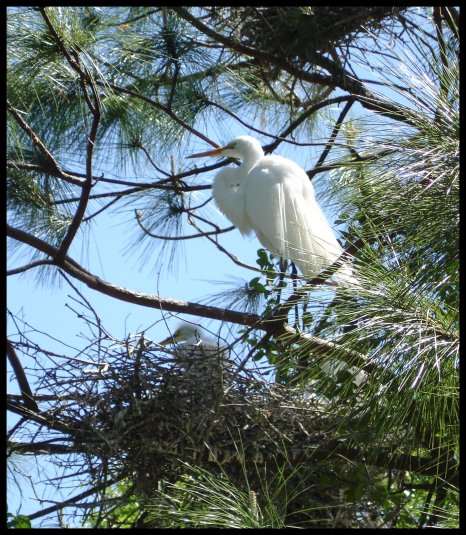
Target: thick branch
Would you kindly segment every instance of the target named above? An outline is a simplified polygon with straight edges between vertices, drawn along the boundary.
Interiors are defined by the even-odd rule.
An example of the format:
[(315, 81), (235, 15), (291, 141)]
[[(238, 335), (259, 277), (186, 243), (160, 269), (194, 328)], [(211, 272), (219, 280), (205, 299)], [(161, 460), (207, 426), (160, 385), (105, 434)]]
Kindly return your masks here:
[[(309, 456), (313, 459), (324, 460), (336, 455), (340, 455), (345, 458), (354, 461), (360, 461), (365, 459), (368, 464), (381, 467), (387, 470), (396, 469), (394, 470), (409, 471), (428, 476), (438, 476), (438, 467), (430, 456), (423, 457), (399, 453), (395, 450), (386, 450), (379, 448), (371, 451), (370, 453), (364, 454), (357, 448), (353, 448), (342, 442), (334, 441), (316, 448)], [(441, 475), (455, 486), (459, 486), (459, 474), (456, 465), (447, 467), (447, 472)]]
[(42, 455), (67, 455), (74, 452), (79, 452), (79, 448), (76, 446), (71, 446), (67, 444), (55, 444), (50, 441), (44, 441), (42, 442), (35, 442), (27, 443), (11, 442), (8, 444), (8, 448), (12, 453)]
[[(363, 355), (333, 343), (305, 333), (300, 333), (288, 326), (283, 318), (265, 319), (258, 315), (252, 314), (190, 302), (164, 298), (157, 295), (143, 293), (116, 286), (103, 280), (89, 272), (69, 257), (65, 257), (59, 267), (76, 279), (82, 282), (92, 289), (119, 300), (146, 307), (178, 313), (200, 316), (211, 319), (239, 324), (263, 330), (274, 336), (283, 336), (298, 344), (304, 343), (312, 350), (348, 361), (353, 364), (357, 361), (361, 368), (365, 367), (366, 359)], [(40, 251), (54, 258), (57, 252), (56, 248), (33, 236), (21, 230), (7, 225), (7, 235)]]
[(31, 389), (22, 365), (18, 356), (11, 342), (7, 338), (7, 352), (8, 358), (16, 376), (24, 403), (28, 410), (35, 412), (39, 412), (39, 409), (34, 399), (34, 396)]
[(44, 166), (37, 164), (19, 161), (7, 160), (7, 167), (15, 169), (21, 169), (34, 172), (46, 174), (57, 177), (65, 181), (74, 185), (82, 186), (84, 182), (82, 179), (69, 174), (63, 171), (59, 167), (49, 168), (45, 168)]
[[(242, 313), (231, 310), (189, 302), (165, 298), (155, 295), (139, 292), (116, 286), (101, 279), (86, 270), (73, 260), (66, 256), (59, 267), (71, 276), (84, 283), (90, 288), (120, 300), (138, 305), (172, 312), (190, 314), (244, 325), (260, 327), (261, 319), (259, 315)], [(57, 249), (43, 241), (21, 230), (7, 225), (7, 232), (10, 237), (28, 245), (54, 258), (57, 253)]]
[(25, 406), (25, 404), (19, 403), (13, 400), (7, 400), (7, 410), (8, 410), (26, 419), (47, 427), (49, 429), (62, 433), (73, 435), (75, 430), (63, 423), (58, 422), (55, 418), (46, 413), (43, 413), (32, 411)]

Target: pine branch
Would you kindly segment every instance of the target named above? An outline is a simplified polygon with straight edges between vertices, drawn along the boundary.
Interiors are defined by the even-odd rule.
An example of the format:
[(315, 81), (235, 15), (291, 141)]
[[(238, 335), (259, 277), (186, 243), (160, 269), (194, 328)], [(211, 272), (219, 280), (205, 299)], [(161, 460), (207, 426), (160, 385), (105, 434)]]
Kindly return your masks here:
[(90, 97), (85, 98), (93, 117), (92, 123), (87, 141), (86, 172), (86, 178), (75, 214), (63, 239), (56, 257), (57, 262), (60, 263), (64, 258), (72, 242), (75, 237), (82, 222), (89, 200), (91, 190), (93, 186), (93, 176), (92, 172), (93, 166), (93, 155), (97, 132), (101, 118), (101, 109), (98, 95), (92, 78), (86, 68), (86, 73), (82, 72), (83, 80), (83, 91), (87, 94), (86, 82), (90, 85), (92, 90), (94, 102), (90, 103)]
[(332, 73), (331, 77), (315, 73), (310, 73), (293, 65), (281, 58), (258, 49), (249, 47), (229, 37), (224, 36), (208, 27), (186, 9), (181, 7), (170, 8), (197, 29), (215, 41), (222, 43), (232, 50), (253, 57), (262, 63), (265, 62), (278, 67), (301, 80), (326, 86), (338, 87), (351, 93), (353, 97), (358, 99), (362, 106), (374, 110), (387, 117), (411, 125), (413, 124), (407, 112), (403, 112), (403, 106), (395, 106), (389, 102), (382, 100), (365, 88), (363, 84), (348, 73), (341, 67), (321, 55), (316, 55), (319, 59), (322, 67)]
[[(11, 104), (7, 99), (7, 108), (13, 116), (22, 129), (38, 148), (43, 155), (50, 164), (52, 169), (46, 171), (51, 173), (67, 182), (71, 183), (75, 185), (83, 186), (84, 182), (62, 171), (62, 170), (58, 163), (47, 149), (44, 144), (31, 127), (24, 120), (16, 109)], [(10, 161), (9, 166), (17, 168), (25, 168), (34, 170), (38, 170), (39, 166), (23, 162), (16, 163)]]
[[(203, 305), (196, 303), (176, 300), (129, 290), (125, 288), (116, 286), (103, 280), (89, 272), (72, 259), (66, 256), (59, 267), (73, 277), (82, 282), (92, 289), (109, 296), (123, 301), (143, 306), (167, 311), (194, 315), (251, 326), (260, 326), (260, 317), (252, 314), (245, 314), (234, 311)], [(28, 245), (54, 258), (56, 257), (57, 249), (36, 237), (25, 232), (7, 225), (7, 232), (10, 237)]]
[(319, 168), (323, 163), (328, 155), (332, 147), (339, 132), (344, 119), (350, 110), (354, 103), (354, 99), (349, 99), (339, 116), (335, 124), (329, 139), (325, 148), (315, 165), (315, 168)]
[(129, 89), (110, 83), (105, 83), (96, 80), (96, 84), (110, 87), (118, 92), (130, 95), (145, 102), (153, 107), (162, 111), (186, 130), (197, 137), (198, 137), (212, 146), (217, 147), (216, 143), (181, 119), (181, 118), (168, 107), (163, 105), (160, 103), (133, 90)]
[(36, 172), (50, 175), (64, 180), (64, 181), (74, 185), (81, 186), (84, 184), (83, 180), (77, 176), (63, 171), (59, 168), (48, 168), (38, 164), (29, 163), (20, 161), (12, 160), (7, 160), (7, 167), (15, 169), (22, 169), (28, 171)]

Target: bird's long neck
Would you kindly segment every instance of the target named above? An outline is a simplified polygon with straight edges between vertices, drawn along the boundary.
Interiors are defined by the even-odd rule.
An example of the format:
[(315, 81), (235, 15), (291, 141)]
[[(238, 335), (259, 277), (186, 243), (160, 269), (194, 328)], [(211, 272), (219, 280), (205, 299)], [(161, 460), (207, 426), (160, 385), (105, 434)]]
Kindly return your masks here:
[(241, 165), (240, 164), (240, 169), (247, 172), (257, 163), (257, 161), (264, 157), (264, 153), (260, 144), (258, 142), (257, 145), (252, 145), (247, 148), (244, 152)]

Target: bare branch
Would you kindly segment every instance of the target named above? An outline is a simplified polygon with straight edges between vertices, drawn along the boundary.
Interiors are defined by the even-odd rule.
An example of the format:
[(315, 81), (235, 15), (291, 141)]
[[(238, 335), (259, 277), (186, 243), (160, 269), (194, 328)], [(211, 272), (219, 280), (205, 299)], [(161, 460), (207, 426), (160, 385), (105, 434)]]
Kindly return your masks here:
[(31, 389), (22, 365), (18, 356), (12, 343), (7, 338), (7, 354), (16, 376), (24, 403), (25, 407), (32, 412), (38, 413), (39, 409), (36, 403)]
[[(65, 257), (60, 266), (65, 272), (84, 283), (90, 288), (123, 301), (161, 310), (194, 315), (251, 326), (260, 324), (260, 317), (256, 315), (241, 313), (235, 311), (188, 302), (165, 298), (158, 296), (130, 290), (115, 286), (90, 273), (69, 257)], [(7, 231), (9, 236), (47, 254), (52, 257), (56, 256), (57, 252), (55, 248), (39, 239), (21, 230), (7, 225)]]
[(55, 261), (51, 260), (37, 260), (39, 261), (34, 261), (27, 264), (23, 266), (10, 270), (6, 271), (7, 276), (19, 274), (39, 266), (44, 265), (55, 265)]
[(166, 241), (176, 241), (185, 240), (216, 235), (232, 231), (236, 227), (231, 226), (224, 229), (220, 229), (212, 231), (200, 231), (196, 234), (179, 236), (168, 236), (158, 235), (154, 234), (144, 227), (141, 221), (141, 216), (136, 209), (135, 211), (136, 221), (145, 234), (155, 239), (160, 239)]
[(60, 510), (66, 507), (70, 506), (74, 506), (78, 507), (80, 501), (100, 491), (110, 487), (119, 481), (123, 479), (122, 477), (116, 479), (107, 481), (90, 489), (79, 494), (65, 501), (56, 504), (52, 506), (27, 516), (30, 520), (34, 520)]
[[(248, 269), (261, 273), (260, 269), (250, 265), (242, 262), (234, 255), (218, 243), (218, 241), (214, 239), (209, 235), (212, 233), (204, 233), (203, 235), (212, 243), (214, 244), (217, 249), (228, 256), (235, 264)], [(192, 218), (189, 218), (189, 221), (192, 226), (201, 232), (199, 228), (192, 220)]]
[(264, 147), (264, 152), (270, 152), (276, 149), (281, 141), (287, 141), (286, 138), (288, 136), (301, 124), (310, 116), (318, 110), (331, 105), (336, 104), (350, 100), (352, 103), (354, 100), (353, 96), (343, 96), (325, 100), (323, 100), (310, 106), (295, 120), (283, 131), (276, 137), (276, 141)]
[(333, 129), (328, 142), (324, 150), (315, 165), (315, 168), (319, 168), (323, 163), (328, 155), (334, 143), (343, 122), (351, 107), (354, 103), (354, 99), (350, 98), (346, 104), (336, 122)]

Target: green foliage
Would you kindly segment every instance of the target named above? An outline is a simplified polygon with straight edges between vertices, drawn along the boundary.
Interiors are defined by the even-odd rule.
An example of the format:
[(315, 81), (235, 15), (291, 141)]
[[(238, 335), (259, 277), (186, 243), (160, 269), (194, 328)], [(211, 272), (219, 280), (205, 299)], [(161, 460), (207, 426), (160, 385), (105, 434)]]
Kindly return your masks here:
[(276, 471), (265, 472), (257, 465), (255, 481), (249, 480), (243, 460), (243, 479), (241, 483), (233, 481), (221, 468), (211, 471), (183, 463), (186, 473), (175, 483), (163, 483), (151, 503), (147, 506), (149, 526), (159, 528), (233, 528), (238, 529), (265, 528), (280, 529), (300, 523), (293, 524), (293, 518), (306, 517), (312, 518), (312, 510), (320, 509), (317, 504), (298, 511), (289, 512), (289, 506), (297, 496), (306, 493), (310, 488), (301, 489), (290, 481), (299, 473), (296, 467), (289, 474), (285, 466), (277, 467)]
[[(218, 249), (224, 232), (209, 204), (210, 177), (222, 163), (206, 168), (188, 168), (181, 158), (192, 145), (229, 137), (232, 121), (285, 151), (295, 147), (307, 161), (320, 162), (310, 173), (322, 203), (336, 212), (343, 245), (353, 248), (358, 288), (335, 288), (330, 282), (306, 288), (306, 282), (283, 274), (284, 264), (261, 248), (256, 253), (261, 275), (239, 281), (203, 300), (226, 309), (222, 322), (231, 310), (260, 315), (264, 321), (281, 321), (294, 329), (296, 336), (276, 338), (248, 328), (241, 333), (241, 346), (254, 364), (265, 362), (274, 370), (275, 383), (298, 387), (322, 404), (322, 410), (334, 417), (331, 429), (321, 430), (324, 438), (334, 433), (361, 453), (351, 470), (324, 473), (317, 487), (324, 492), (337, 483), (346, 501), (359, 509), (360, 520), (373, 514), (395, 528), (425, 527), (429, 516), (443, 517), (432, 524), (450, 526), (457, 524), (457, 491), (447, 483), (459, 444), (459, 38), (445, 9), (372, 8), (266, 7), (57, 7), (9, 7), (7, 19), (8, 72), (7, 209), (10, 225), (59, 248), (81, 203), (87, 205), (77, 233), (85, 251), (88, 224), (104, 212), (117, 215), (132, 232), (126, 251), (144, 266), (173, 270), (184, 239), (209, 238)], [(263, 479), (260, 494), (246, 483), (240, 489), (227, 474), (189, 466), (177, 482), (166, 482), (151, 506), (156, 527), (285, 527), (287, 521), (276, 500), (287, 478)], [(119, 505), (90, 517), (97, 527), (132, 527), (144, 507), (125, 485), (107, 492)], [(416, 475), (413, 470), (388, 470), (394, 453), (428, 460), (435, 476)], [(45, 256), (29, 244), (11, 240), (34, 261)], [(366, 462), (379, 462), (381, 450), (388, 461), (372, 473), (373, 484), (368, 482)], [(28, 517), (8, 515), (8, 527), (29, 528)], [(82, 180), (93, 178), (89, 199), (84, 200)], [(355, 375), (365, 363), (364, 380), (357, 385)], [(343, 360), (334, 374), (328, 370), (335, 358)], [(89, 142), (97, 110), (100, 114), (94, 138)], [(354, 104), (349, 115), (340, 114), (342, 105)]]
[[(85, 527), (105, 529), (120, 528), (118, 529), (132, 528), (143, 513), (143, 507), (139, 498), (131, 492), (130, 486), (125, 482), (121, 482), (105, 490), (105, 496), (110, 506), (97, 510), (93, 510), (90, 516), (86, 522)], [(116, 505), (111, 505), (113, 501)]]
[(149, 515), (149, 521), (154, 523), (158, 528), (233, 528), (240, 529), (274, 527), (283, 527), (283, 525), (276, 526), (268, 524), (256, 503), (254, 495), (240, 490), (224, 476), (215, 475), (196, 467), (191, 467), (193, 475), (184, 475), (180, 481), (173, 484), (168, 483), (164, 486), (167, 490), (159, 492), (156, 500), (148, 507)]
[(26, 529), (31, 528), (31, 522), (28, 516), (22, 515), (14, 515), (10, 513), (7, 513), (7, 528), (12, 529)]
[[(381, 370), (374, 374), (374, 383), (384, 384), (383, 390), (373, 396), (361, 414), (368, 414), (371, 425), (381, 438), (395, 428), (407, 443), (416, 443), (421, 437), (433, 448), (452, 447), (456, 449), (458, 444), (458, 330), (459, 324), (458, 303), (459, 142), (456, 125), (460, 122), (457, 108), (458, 70), (453, 60), (448, 69), (448, 99), (444, 98), (440, 85), (416, 72), (417, 66), (405, 63), (400, 68), (404, 83), (413, 90), (406, 93), (412, 106), (410, 114), (412, 126), (395, 126), (395, 135), (380, 133), (376, 146), (379, 153), (390, 153), (377, 159), (375, 163), (349, 167), (339, 178), (340, 186), (344, 184), (344, 196), (355, 208), (352, 215), (343, 218), (348, 227), (347, 238), (350, 243), (361, 243), (357, 256), (358, 273), (363, 287), (356, 297), (349, 294), (335, 306), (333, 320), (319, 334), (336, 333), (339, 326), (352, 325), (352, 329), (340, 331), (337, 339), (347, 347), (368, 354)], [(363, 142), (360, 151), (374, 151), (374, 147)], [(437, 71), (436, 57), (431, 57), (432, 73)], [(379, 129), (385, 128), (381, 119)]]

